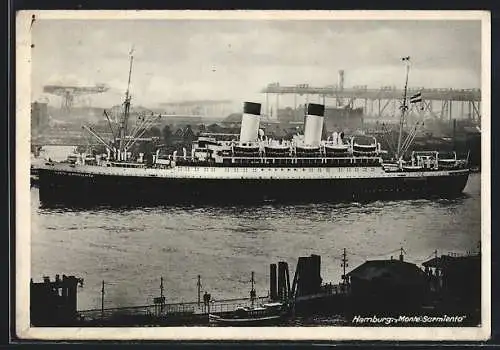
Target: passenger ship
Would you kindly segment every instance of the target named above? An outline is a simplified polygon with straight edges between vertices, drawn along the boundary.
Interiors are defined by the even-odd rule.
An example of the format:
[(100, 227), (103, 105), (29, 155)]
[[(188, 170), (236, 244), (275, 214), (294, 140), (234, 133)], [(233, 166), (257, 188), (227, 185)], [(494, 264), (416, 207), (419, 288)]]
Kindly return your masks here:
[[(89, 157), (83, 155), (74, 163), (47, 163), (39, 169), (39, 192), (41, 202), (47, 204), (112, 204), (123, 203), (137, 205), (148, 204), (208, 202), (285, 201), (328, 201), (437, 196), (448, 196), (460, 194), (467, 183), (469, 172), (467, 160), (447, 157), (443, 158), (439, 152), (413, 152), (405, 159), (412, 135), (398, 145), (394, 163), (386, 163), (382, 157), (384, 152), (375, 138), (367, 136), (349, 136), (335, 132), (322, 141), (324, 110), (324, 105), (309, 103), (307, 108), (303, 135), (298, 135), (289, 141), (268, 139), (260, 127), (261, 104), (250, 102), (244, 102), (239, 140), (223, 141), (208, 134), (201, 134), (189, 152), (185, 149), (182, 154), (174, 153), (165, 157), (156, 152), (151, 161), (145, 161), (142, 153), (134, 160), (122, 143), (130, 105), (130, 97), (127, 89), (120, 132), (121, 138), (118, 150), (102, 140), (107, 147), (107, 155), (97, 156), (89, 161)], [(402, 107), (402, 119), (406, 110), (406, 87)]]

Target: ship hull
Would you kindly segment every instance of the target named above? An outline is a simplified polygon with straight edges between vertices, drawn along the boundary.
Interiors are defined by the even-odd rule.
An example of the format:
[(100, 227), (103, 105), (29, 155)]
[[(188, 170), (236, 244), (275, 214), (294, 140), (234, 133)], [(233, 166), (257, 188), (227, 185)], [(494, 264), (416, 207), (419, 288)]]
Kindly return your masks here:
[(52, 169), (41, 169), (39, 173), (39, 191), (41, 204), (46, 206), (62, 204), (67, 205), (93, 205), (97, 204), (122, 205), (150, 205), (188, 203), (241, 203), (270, 201), (289, 202), (329, 201), (333, 202), (372, 199), (391, 199), (440, 196), (445, 197), (458, 195), (464, 190), (470, 171), (448, 172), (441, 176), (407, 176), (351, 178), (319, 178), (315, 179), (293, 178), (217, 178), (148, 177), (87, 173), (74, 173), (70, 171), (56, 171)]

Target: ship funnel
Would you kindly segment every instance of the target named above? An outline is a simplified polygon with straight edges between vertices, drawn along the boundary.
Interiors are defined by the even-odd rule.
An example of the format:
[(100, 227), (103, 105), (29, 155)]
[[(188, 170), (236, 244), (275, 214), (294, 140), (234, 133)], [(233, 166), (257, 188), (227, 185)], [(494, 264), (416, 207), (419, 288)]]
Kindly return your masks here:
[(321, 141), (325, 108), (324, 105), (318, 104), (309, 103), (307, 106), (307, 111), (305, 119), (304, 132), (304, 144), (308, 146), (314, 146), (318, 147)]
[(253, 142), (257, 140), (259, 132), (260, 119), (261, 109), (261, 103), (245, 102), (244, 107), (242, 118), (240, 133), (240, 143)]

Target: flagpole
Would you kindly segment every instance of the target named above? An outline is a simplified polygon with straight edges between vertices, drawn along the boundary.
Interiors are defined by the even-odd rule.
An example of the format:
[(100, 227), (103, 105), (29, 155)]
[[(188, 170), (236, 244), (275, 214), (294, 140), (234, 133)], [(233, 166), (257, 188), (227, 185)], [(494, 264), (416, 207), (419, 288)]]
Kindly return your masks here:
[(410, 56), (402, 58), (402, 59), (406, 64), (406, 77), (404, 91), (403, 103), (402, 107), (402, 111), (400, 119), (400, 126), (398, 140), (397, 152), (396, 157), (398, 161), (401, 156), (401, 153), (400, 155), (401, 149), (402, 135), (404, 120), (404, 115), (406, 111), (407, 105), (406, 106), (407, 92), (409, 69), (410, 67), (409, 62)]

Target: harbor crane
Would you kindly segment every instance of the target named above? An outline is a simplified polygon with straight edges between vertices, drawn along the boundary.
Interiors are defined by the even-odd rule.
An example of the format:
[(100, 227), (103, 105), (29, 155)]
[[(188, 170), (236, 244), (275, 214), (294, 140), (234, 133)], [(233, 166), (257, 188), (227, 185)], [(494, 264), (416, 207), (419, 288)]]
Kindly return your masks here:
[(97, 84), (93, 86), (85, 86), (63, 85), (44, 85), (43, 91), (50, 94), (60, 96), (62, 100), (61, 101), (61, 110), (67, 113), (71, 113), (74, 103), (76, 98), (82, 98), (83, 96), (97, 94), (107, 92), (110, 88), (105, 84)]

